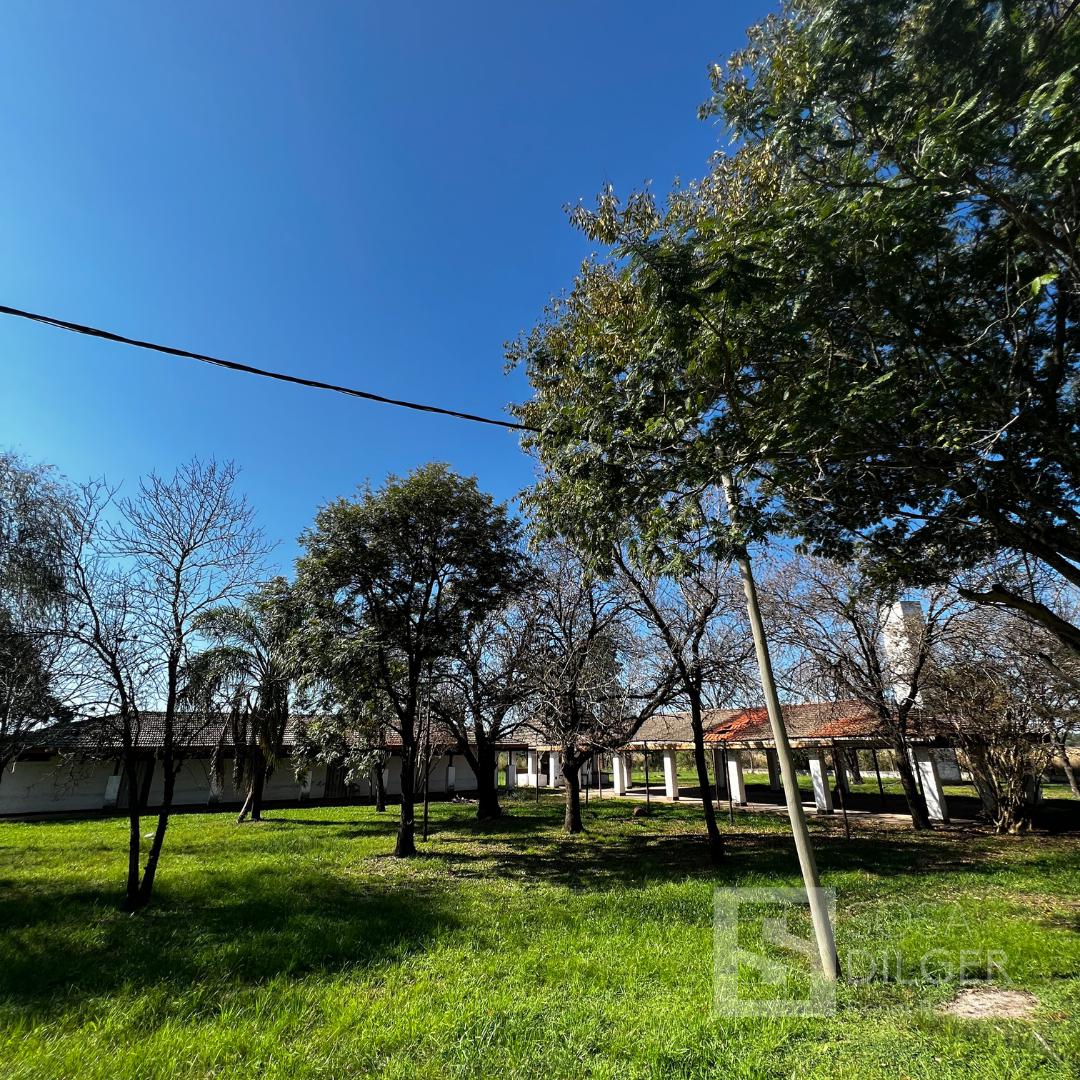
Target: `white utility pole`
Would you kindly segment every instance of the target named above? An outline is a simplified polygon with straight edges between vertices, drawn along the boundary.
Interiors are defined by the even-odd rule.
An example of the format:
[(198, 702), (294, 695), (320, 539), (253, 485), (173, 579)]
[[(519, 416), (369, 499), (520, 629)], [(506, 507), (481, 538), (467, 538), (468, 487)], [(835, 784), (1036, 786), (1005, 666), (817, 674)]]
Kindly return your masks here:
[[(809, 903), (814, 931), (823, 972), (831, 981), (839, 977), (839, 965), (833, 929), (826, 904), (821, 894), (818, 872), (796, 776), (790, 743), (783, 718), (748, 551), (741, 539), (735, 549), (735, 558), (743, 585), (764, 698), (780, 767), (788, 814)], [(738, 512), (737, 493), (731, 475), (725, 472), (721, 477), (732, 525), (738, 530)]]

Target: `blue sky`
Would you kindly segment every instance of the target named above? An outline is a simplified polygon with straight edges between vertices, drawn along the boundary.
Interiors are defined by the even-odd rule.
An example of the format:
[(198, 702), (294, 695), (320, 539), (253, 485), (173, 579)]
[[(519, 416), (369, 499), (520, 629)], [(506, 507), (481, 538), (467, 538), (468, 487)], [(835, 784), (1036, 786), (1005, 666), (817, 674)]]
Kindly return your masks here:
[[(673, 176), (700, 174), (721, 133), (696, 119), (696, 106), (707, 94), (706, 67), (743, 43), (745, 28), (774, 7), (766, 3), (549, 3), (185, 3), (8, 3), (0, 43), (0, 130), (6, 158), (0, 174), (0, 303), (386, 394), (496, 415), (528, 391), (520, 375), (503, 375), (502, 343), (536, 321), (548, 297), (566, 287), (588, 247), (566, 224), (563, 205), (591, 197), (607, 181), (624, 191), (649, 179), (663, 192)], [(284, 566), (291, 563), (297, 535), (325, 500), (426, 461), (442, 459), (506, 499), (531, 481), (532, 466), (510, 434), (227, 373), (0, 317), (0, 442), (78, 479), (104, 475), (127, 486), (151, 467), (166, 472), (195, 454), (232, 459)]]

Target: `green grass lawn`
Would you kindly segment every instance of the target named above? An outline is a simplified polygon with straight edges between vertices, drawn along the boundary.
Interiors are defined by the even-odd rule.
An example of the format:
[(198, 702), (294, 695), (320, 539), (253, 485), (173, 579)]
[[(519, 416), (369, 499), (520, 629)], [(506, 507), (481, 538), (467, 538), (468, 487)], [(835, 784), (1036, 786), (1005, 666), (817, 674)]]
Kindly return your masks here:
[[(229, 815), (184, 814), (170, 824), (154, 907), (132, 918), (117, 911), (127, 823), (117, 820), (0, 824), (0, 1077), (45, 1078), (330, 1077), (831, 1077), (1075, 1077), (1080, 1054), (1080, 848), (1075, 835), (1008, 837), (950, 830), (924, 835), (862, 823), (846, 842), (836, 820), (812, 822), (825, 884), (837, 890), (837, 932), (842, 956), (854, 948), (891, 952), (909, 978), (840, 985), (835, 1016), (724, 1019), (712, 1011), (712, 892), (714, 885), (797, 885), (798, 876), (783, 817), (742, 813), (727, 833), (731, 856), (721, 873), (704, 867), (700, 807), (658, 806), (650, 818), (633, 818), (627, 801), (591, 799), (584, 837), (563, 837), (558, 799), (520, 793), (502, 822), (478, 827), (467, 804), (436, 804), (433, 836), (413, 862), (390, 858), (395, 817), (366, 807), (314, 807), (272, 812), (263, 824), (237, 827)], [(957, 988), (919, 975), (919, 958), (932, 949), (942, 956), (1001, 954), (1004, 985), (1031, 990), (1041, 1002), (1032, 1020), (980, 1021), (946, 1019), (935, 1011)]]

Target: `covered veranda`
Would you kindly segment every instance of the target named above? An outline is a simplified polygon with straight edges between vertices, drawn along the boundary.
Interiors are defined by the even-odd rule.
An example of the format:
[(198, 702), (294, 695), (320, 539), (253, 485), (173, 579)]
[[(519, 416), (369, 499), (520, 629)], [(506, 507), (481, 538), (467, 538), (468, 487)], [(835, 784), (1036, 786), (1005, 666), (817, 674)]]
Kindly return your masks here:
[[(843, 701), (784, 705), (785, 725), (802, 769), (810, 775), (809, 806), (819, 814), (848, 813), (904, 813), (903, 799), (885, 788), (895, 774), (894, 747), (880, 720), (859, 702)], [(689, 713), (652, 716), (631, 741), (611, 752), (597, 754), (581, 768), (582, 792), (668, 801), (705, 797), (696, 778), (680, 783), (680, 754), (684, 763), (694, 747)], [(767, 715), (764, 708), (710, 710), (704, 715), (705, 741), (711, 773), (709, 797), (733, 807), (783, 805), (780, 770)], [(965, 782), (947, 729), (923, 716), (906, 741), (909, 756), (932, 821), (944, 823), (951, 819), (944, 785)], [(529, 749), (525, 785), (555, 789), (562, 783), (558, 747), (543, 744)], [(759, 771), (768, 779), (748, 794), (748, 775)], [(862, 769), (872, 773), (876, 796), (867, 795)]]

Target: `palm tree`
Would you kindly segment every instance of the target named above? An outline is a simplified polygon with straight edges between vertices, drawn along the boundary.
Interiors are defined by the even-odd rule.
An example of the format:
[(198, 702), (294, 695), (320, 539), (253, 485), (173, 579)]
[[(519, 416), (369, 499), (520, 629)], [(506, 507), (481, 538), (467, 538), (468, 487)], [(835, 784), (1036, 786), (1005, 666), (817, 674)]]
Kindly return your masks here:
[(243, 606), (212, 608), (199, 619), (199, 631), (210, 645), (188, 665), (185, 696), (194, 709), (226, 714), (213, 766), (218, 771), (222, 752), (230, 741), (233, 748), (233, 782), (237, 790), (248, 788), (238, 821), (260, 820), (264, 786), (280, 759), (290, 714), (291, 690), (296, 671), (292, 640), (299, 621), (299, 607), (289, 582), (277, 576), (247, 598)]

